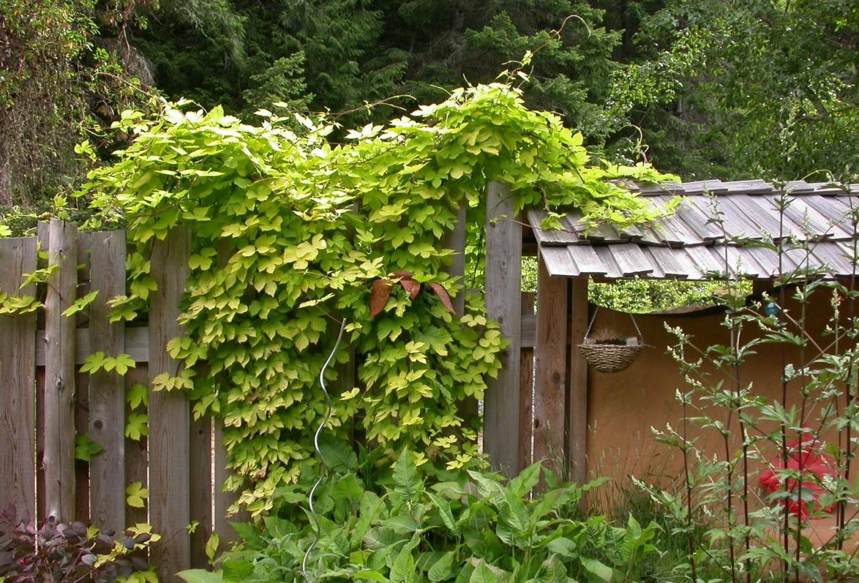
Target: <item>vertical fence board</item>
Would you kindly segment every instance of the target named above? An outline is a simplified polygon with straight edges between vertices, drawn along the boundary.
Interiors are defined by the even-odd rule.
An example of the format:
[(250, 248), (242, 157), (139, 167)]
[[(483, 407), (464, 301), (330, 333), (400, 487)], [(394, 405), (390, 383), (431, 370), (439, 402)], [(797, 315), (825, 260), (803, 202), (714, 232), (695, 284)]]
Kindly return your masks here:
[(238, 499), (238, 492), (224, 492), (223, 486), (231, 474), (227, 467), (227, 453), (223, 443), (223, 426), (219, 419), (213, 422), (215, 459), (214, 468), (214, 530), (219, 536), (221, 543), (220, 551), (228, 549), (230, 543), (239, 540), (234, 530), (229, 524), (230, 520), (236, 522), (245, 522), (249, 520), (249, 516), (244, 511), (228, 519), (228, 510)]
[(49, 277), (45, 303), (46, 347), (45, 400), (45, 445), (43, 459), (45, 478), (46, 512), (60, 521), (70, 521), (74, 519), (75, 492), (75, 462), (74, 458), (75, 436), (74, 412), (75, 394), (75, 334), (74, 319), (62, 316), (62, 312), (69, 308), (75, 299), (77, 279), (77, 229), (72, 225), (53, 218), (49, 225), (50, 244), (48, 262), (50, 266), (56, 266)]
[[(14, 504), (19, 513), (27, 510), (34, 517), (36, 510), (35, 492), (36, 488), (35, 449), (33, 428), (35, 421), (35, 314), (0, 317), (0, 424), (0, 504)], [(36, 270), (36, 238), (31, 238), (0, 239), (0, 290), (10, 296), (17, 295), (25, 274)], [(35, 286), (31, 285), (20, 292), (23, 296), (35, 294)]]
[[(455, 228), (446, 235), (444, 242), (445, 248), (453, 250), (455, 254), (448, 272), (452, 277), (459, 278), (459, 283), (463, 285), (465, 270), (466, 220), (466, 210), (464, 206), (457, 213), (457, 222)], [(465, 293), (464, 289), (459, 294), (451, 297), (453, 306), (458, 315), (464, 314)]]
[[(87, 523), (92, 523), (90, 499), (89, 463), (84, 460), (75, 459), (75, 519)], [(89, 396), (90, 380), (89, 375), (75, 371), (75, 402), (74, 415), (76, 436), (87, 433), (89, 425), (90, 395)], [(77, 255), (76, 259), (77, 269), (76, 289), (75, 296), (82, 297), (90, 292), (90, 249), (91, 233), (77, 233)], [(87, 309), (79, 312), (72, 317), (76, 329), (88, 325), (90, 316)], [(75, 348), (76, 354), (79, 348), (76, 344)]]
[[(466, 208), (464, 206), (457, 211), (457, 221), (453, 230), (447, 233), (443, 243), (444, 247), (455, 252), (448, 272), (453, 278), (457, 278), (459, 284), (464, 286), (465, 266), (466, 224)], [(479, 406), (476, 398), (470, 397), (459, 404), (459, 413), (467, 427), (472, 425), (479, 416)], [(466, 294), (469, 291), (463, 288), (458, 294), (450, 296), (455, 313), (460, 317), (464, 316)]]
[(556, 472), (564, 468), (564, 443), (565, 411), (562, 405), (566, 400), (567, 320), (568, 282), (566, 278), (550, 278), (542, 256), (538, 256), (537, 309), (537, 328), (535, 352), (536, 368), (534, 411), (534, 461), (545, 461), (545, 466)]
[[(124, 442), (125, 456), (124, 483), (121, 483), (125, 521), (125, 526), (148, 522), (147, 512), (146, 508), (134, 508), (125, 504), (125, 486), (139, 482), (143, 488), (148, 488), (148, 458), (147, 439), (144, 435), (140, 440), (134, 440), (126, 437)], [(148, 366), (139, 364), (135, 369), (128, 371), (124, 380), (126, 394), (137, 384), (148, 385)], [(135, 410), (131, 409), (130, 403), (126, 403), (126, 420), (132, 415), (142, 414), (143, 408), (139, 407)], [(118, 480), (123, 474), (117, 473), (114, 479)]]
[(36, 374), (36, 462), (36, 505), (38, 522), (40, 523), (47, 518), (45, 486), (45, 476), (44, 467), (41, 462), (44, 458), (45, 436), (44, 407), (45, 409), (45, 369), (42, 367), (37, 369)]
[[(522, 347), (520, 354), (520, 385), (519, 389), (520, 403), (520, 424), (519, 428), (520, 458), (520, 471), (532, 464), (533, 413), (534, 363), (534, 352), (532, 347)], [(534, 315), (534, 293), (522, 292), (522, 315)]]
[(571, 322), (570, 375), (567, 404), (569, 432), (568, 456), (572, 479), (581, 485), (587, 480), (588, 390), (588, 366), (577, 346), (583, 342), (587, 330), (589, 315), (588, 288), (588, 278), (572, 279)]
[[(89, 383), (90, 400), (89, 429), (90, 438), (101, 446), (102, 452), (90, 461), (91, 520), (101, 528), (121, 533), (125, 527), (125, 482), (116, 478), (125, 475), (125, 380), (114, 372), (98, 371), (90, 376)], [(92, 233), (90, 261), (90, 289), (99, 293), (89, 308), (90, 351), (94, 353), (100, 351), (111, 357), (125, 353), (125, 323), (110, 323), (108, 301), (115, 296), (125, 294), (126, 280), (125, 264), (126, 258), (126, 241), (124, 231)]]
[[(150, 462), (150, 517), (153, 528), (163, 536), (163, 540), (152, 548), (152, 561), (158, 568), (159, 578), (166, 583), (181, 581), (174, 574), (190, 567), (190, 537), (185, 528), (190, 521), (189, 441), (190, 437), (189, 406), (186, 395), (179, 391), (170, 392), (161, 391), (150, 394), (149, 458)], [(177, 318), (180, 314), (179, 302), (182, 296), (187, 275), (190, 244), (190, 231), (186, 228), (177, 228), (170, 232), (165, 240), (153, 242), (151, 258), (151, 274), (159, 287), (150, 297), (149, 345), (150, 352), (149, 375), (150, 382), (163, 372), (175, 377), (180, 371), (180, 363), (170, 358), (166, 350), (166, 343), (182, 334)]]
[(190, 508), (191, 520), (199, 523), (191, 537), (191, 567), (196, 568), (206, 568), (208, 560), (205, 551), (205, 545), (212, 533), (213, 512), (212, 507), (212, 419), (207, 416), (196, 420), (191, 419), (190, 432)]
[[(90, 505), (89, 463), (83, 460), (74, 459), (75, 473), (75, 520), (87, 523), (91, 522)], [(79, 427), (81, 432), (85, 432), (88, 426), (89, 414), (89, 376), (85, 373), (75, 372), (75, 394), (74, 417), (76, 432)]]
[(500, 355), (503, 367), (496, 379), (490, 381), (484, 404), (484, 449), (489, 455), (494, 468), (513, 475), (520, 466), (518, 437), (519, 423), (520, 349), (521, 341), (521, 277), (522, 229), (515, 216), (508, 185), (492, 181), (487, 188), (486, 253), (487, 258), (485, 272), (487, 309), (489, 317), (500, 323), (503, 336), (510, 340), (510, 344)]
[[(43, 465), (45, 441), (45, 420), (44, 416), (45, 404), (45, 370), (44, 363), (36, 369), (36, 484), (37, 496), (36, 501), (38, 522), (40, 523), (47, 518), (45, 487), (45, 474)], [(37, 245), (39, 251), (46, 253), (49, 246), (49, 224), (40, 221), (37, 225)], [(37, 328), (45, 329), (44, 316), (44, 309), (37, 316)], [(47, 259), (37, 256), (37, 268), (47, 267)], [(45, 339), (37, 337), (37, 344), (41, 342), (41, 346), (37, 346), (37, 351), (46, 349)]]

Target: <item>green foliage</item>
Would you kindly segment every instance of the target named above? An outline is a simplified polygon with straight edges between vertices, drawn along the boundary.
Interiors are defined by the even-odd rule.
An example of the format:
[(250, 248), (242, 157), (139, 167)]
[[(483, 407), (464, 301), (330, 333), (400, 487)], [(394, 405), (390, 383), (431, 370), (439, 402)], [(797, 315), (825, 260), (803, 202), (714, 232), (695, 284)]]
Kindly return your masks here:
[(149, 494), (149, 490), (143, 487), (142, 482), (136, 482), (129, 485), (126, 489), (126, 501), (129, 506), (135, 508), (145, 508), (145, 501), (148, 500)]
[[(113, 120), (113, 112), (138, 101), (136, 81), (124, 71), (117, 53), (93, 45), (94, 36), (98, 33), (99, 15), (95, 0), (3, 0), (0, 4), (0, 60), (0, 133), (5, 137), (0, 146), (0, 205), (24, 204), (46, 206), (58, 190), (69, 190), (85, 172), (74, 154), (74, 146), (84, 131), (97, 132)], [(110, 14), (113, 8), (107, 8), (103, 13)]]
[(75, 443), (75, 459), (87, 462), (91, 461), (92, 457), (101, 453), (104, 449), (99, 444), (93, 441), (88, 434), (80, 434), (76, 436)]
[(769, 0), (752, 0), (742, 3), (669, 1), (662, 9), (645, 18), (638, 40), (644, 59), (626, 69), (615, 82), (616, 103), (633, 102), (644, 116), (648, 142), (652, 145), (655, 162), (689, 176), (731, 178), (759, 176), (790, 180), (823, 170), (848, 181), (856, 176), (857, 132), (859, 116), (854, 61), (856, 43), (859, 38), (859, 13), (851, 0), (776, 2)]
[[(339, 473), (322, 488), (316, 506), (320, 514), (321, 536), (307, 567), (312, 580), (329, 579), (335, 581), (358, 580), (428, 582), (459, 581), (485, 582), (512, 581), (524, 582), (577, 580), (616, 582), (638, 580), (643, 573), (635, 567), (644, 558), (657, 552), (652, 543), (655, 525), (642, 526), (632, 517), (627, 518), (624, 527), (611, 526), (602, 516), (581, 520), (572, 518), (584, 493), (600, 483), (580, 487), (556, 484), (558, 478), (534, 464), (508, 483), (495, 473), (457, 471), (429, 477), (414, 464), (408, 451), (402, 453), (393, 471), (385, 472), (374, 481), (386, 485), (378, 492), (353, 473)], [(270, 515), (258, 526), (235, 524), (244, 546), (221, 557), (221, 569), (216, 573), (192, 571), (179, 574), (187, 581), (242, 581), (295, 582), (303, 580), (300, 568), (305, 551), (315, 536), (312, 522)], [(528, 496), (542, 477), (552, 486), (543, 494)], [(293, 505), (293, 490), (274, 502), (285, 509)]]
[[(589, 287), (589, 298), (594, 304), (622, 312), (641, 313), (664, 311), (680, 307), (699, 306), (703, 307), (722, 304), (724, 295), (727, 291), (727, 283), (719, 281), (695, 281), (697, 282), (634, 279), (632, 280), (621, 280), (610, 283), (600, 283), (590, 282)], [(747, 296), (752, 293), (751, 281), (745, 280), (738, 283), (737, 293), (743, 293)]]
[[(581, 208), (590, 220), (629, 224), (653, 219), (661, 213), (611, 180), (626, 177), (644, 181), (664, 178), (648, 166), (591, 165), (580, 135), (567, 130), (555, 115), (527, 110), (520, 91), (502, 83), (458, 90), (444, 103), (426, 107), (387, 126), (370, 126), (348, 133), (349, 144), (333, 145), (324, 140), (333, 128), (299, 115), (284, 121), (274, 117), (263, 127), (246, 126), (217, 108), (206, 114), (168, 105), (157, 120), (126, 111), (117, 128), (138, 137), (114, 166), (93, 171), (85, 191), (101, 214), (89, 226), (120, 220), (128, 222), (130, 294), (112, 303), (127, 318), (143, 311), (154, 284), (147, 259), (153, 243), (182, 223), (192, 227), (192, 251), (182, 317), (187, 336), (170, 342), (168, 349), (186, 368), (154, 379), (153, 390), (186, 390), (195, 403), (194, 414), (221, 417), (231, 466), (237, 475), (226, 487), (249, 487), (240, 500), (254, 515), (268, 510), (274, 489), (294, 481), (313, 459), (310, 436), (326, 408), (316, 379), (334, 340), (330, 332), (341, 317), (347, 321), (348, 344), (355, 348), (360, 386), (335, 386), (336, 371), (328, 372), (335, 399), (331, 428), (340, 433), (353, 418), (369, 440), (393, 460), (407, 444), (417, 449), (416, 462), (462, 467), (477, 454), (475, 420), (465, 423), (459, 412), (463, 400), (483, 397), (487, 377), (497, 374), (503, 341), (496, 325), (484, 318), (481, 297), (470, 297), (462, 320), (450, 315), (439, 290), (456, 294), (462, 285), (445, 273), (451, 254), (441, 244), (462, 204), (484, 217), (482, 194), (489, 180), (502, 180), (510, 186), (517, 210), (535, 206), (552, 210)], [(415, 282), (437, 292), (410, 294), (396, 285), (378, 316), (370, 317), (371, 283), (397, 277), (394, 272), (408, 272)], [(206, 375), (195, 375), (194, 365), (206, 361)], [(283, 126), (283, 122), (302, 126), (300, 136)], [(338, 363), (348, 359), (345, 344), (337, 356)]]

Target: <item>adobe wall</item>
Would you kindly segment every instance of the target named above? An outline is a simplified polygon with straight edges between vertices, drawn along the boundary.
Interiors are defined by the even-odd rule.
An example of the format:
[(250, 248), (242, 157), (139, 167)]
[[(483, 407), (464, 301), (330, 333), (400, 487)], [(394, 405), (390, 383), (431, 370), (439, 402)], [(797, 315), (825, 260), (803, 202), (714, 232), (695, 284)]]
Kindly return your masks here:
[[(724, 313), (701, 316), (636, 316), (645, 340), (651, 347), (645, 349), (634, 364), (624, 372), (612, 374), (589, 371), (588, 417), (589, 421), (588, 468), (589, 475), (610, 477), (614, 480), (601, 496), (610, 496), (620, 488), (629, 487), (631, 475), (653, 482), (658, 480), (665, 485), (682, 476), (682, 459), (673, 448), (655, 442), (651, 427), (662, 429), (668, 424), (679, 430), (682, 426), (681, 406), (675, 400), (675, 390), (688, 390), (673, 359), (667, 352), (667, 347), (675, 344), (676, 338), (665, 330), (665, 325), (681, 328), (693, 337), (693, 342), (700, 347), (729, 343), (728, 331), (723, 325)], [(782, 389), (780, 381), (781, 349), (778, 345), (761, 345), (740, 370), (742, 384), (753, 383), (753, 392), (770, 400), (780, 400)], [(821, 334), (832, 312), (829, 295), (824, 292), (818, 294), (809, 310), (810, 331), (818, 342), (830, 342), (832, 337)], [(714, 430), (700, 429), (690, 424), (690, 438), (697, 437), (699, 447), (706, 453), (724, 458), (724, 441)], [(600, 308), (594, 328), (613, 327), (623, 335), (634, 335), (634, 329), (628, 315)], [(799, 386), (793, 383), (789, 388), (788, 406), (800, 406)], [(763, 459), (774, 459), (779, 450), (764, 444)], [(786, 360), (799, 366), (799, 351), (787, 349)], [(743, 334), (750, 337), (761, 333), (749, 326)], [(796, 317), (799, 307), (788, 301), (790, 313)], [(730, 427), (739, 434), (736, 415)], [(854, 459), (853, 476), (859, 472), (859, 464)], [(816, 426), (816, 416), (811, 416), (810, 425)], [(835, 439), (835, 435), (826, 435), (827, 439)], [(758, 489), (756, 477), (753, 485)]]

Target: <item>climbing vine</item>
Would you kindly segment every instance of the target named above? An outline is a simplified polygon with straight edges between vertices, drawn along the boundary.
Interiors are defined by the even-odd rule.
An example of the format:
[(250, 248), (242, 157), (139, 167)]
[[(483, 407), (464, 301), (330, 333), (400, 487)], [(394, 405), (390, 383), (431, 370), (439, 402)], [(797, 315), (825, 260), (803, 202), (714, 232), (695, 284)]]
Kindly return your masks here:
[(452, 313), (449, 297), (462, 292), (462, 284), (445, 273), (453, 254), (442, 243), (463, 206), (475, 222), (485, 215), (483, 194), (488, 180), (508, 183), (516, 211), (535, 206), (550, 210), (549, 227), (563, 209), (580, 208), (590, 220), (626, 225), (653, 220), (662, 214), (623, 188), (618, 179), (656, 181), (665, 178), (647, 165), (623, 167), (591, 162), (579, 134), (566, 129), (555, 115), (525, 109), (520, 91), (505, 82), (456, 90), (444, 103), (424, 107), (385, 126), (368, 125), (337, 145), (327, 139), (334, 126), (326, 120), (296, 116), (286, 120), (263, 110), (261, 125), (247, 125), (216, 108), (205, 114), (184, 103), (166, 104), (157, 120), (126, 111), (115, 129), (135, 138), (113, 166), (92, 171), (83, 192), (99, 212), (88, 224), (91, 229), (122, 222), (127, 227), (129, 294), (112, 300), (114, 319), (132, 320), (144, 313), (155, 284), (148, 259), (154, 243), (182, 224), (190, 226), (192, 252), (181, 320), (186, 333), (168, 344), (169, 353), (185, 365), (175, 374), (155, 378), (153, 390), (185, 390), (193, 401), (195, 416), (213, 415), (223, 420), (230, 467), (235, 473), (226, 488), (243, 490), (239, 503), (254, 513), (266, 512), (275, 488), (293, 482), (313, 464), (311, 436), (326, 407), (315, 382), (342, 318), (347, 321), (348, 340), (336, 356), (341, 364), (353, 357), (358, 366), (358, 383), (338, 385), (333, 368), (334, 409), (330, 424), (336, 433), (359, 432), (392, 459), (408, 444), (418, 465), (433, 461), (453, 469), (467, 464), (478, 453), (476, 419), (466, 419), (459, 411), (466, 398), (482, 398), (488, 378), (496, 375), (501, 365), (498, 354), (505, 344), (497, 325), (485, 318), (483, 298), (469, 294), (463, 318)]

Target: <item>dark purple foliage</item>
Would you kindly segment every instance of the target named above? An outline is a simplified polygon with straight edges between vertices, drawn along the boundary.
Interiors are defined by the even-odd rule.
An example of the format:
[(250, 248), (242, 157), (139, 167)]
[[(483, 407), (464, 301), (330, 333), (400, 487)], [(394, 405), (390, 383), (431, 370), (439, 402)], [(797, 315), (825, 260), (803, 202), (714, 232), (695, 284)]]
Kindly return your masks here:
[[(86, 526), (79, 522), (68, 524), (57, 523), (52, 519), (47, 520), (38, 531), (32, 524), (28, 510), (20, 516), (11, 504), (0, 516), (0, 578), (5, 577), (5, 583), (113, 583), (117, 577), (129, 577), (134, 571), (147, 571), (146, 544), (151, 536), (144, 534), (114, 539), (111, 532), (88, 536)], [(114, 540), (119, 540), (130, 553), (123, 553), (97, 567), (96, 564), (101, 556), (110, 554), (114, 547)], [(138, 546), (135, 552), (135, 542)]]

